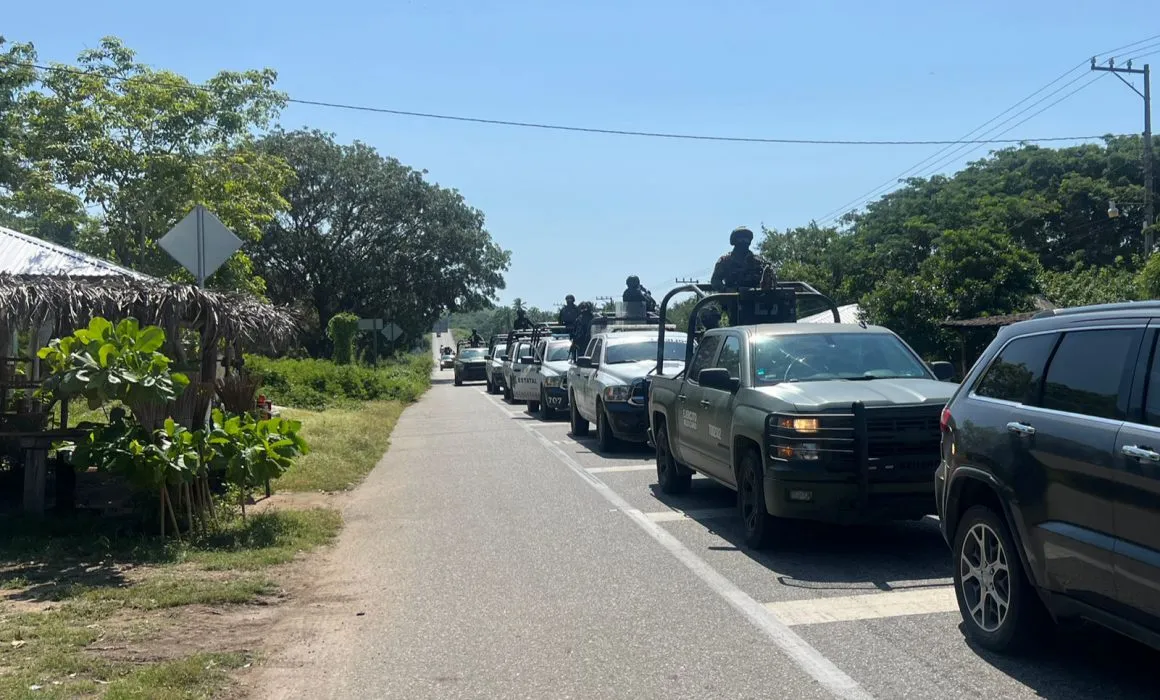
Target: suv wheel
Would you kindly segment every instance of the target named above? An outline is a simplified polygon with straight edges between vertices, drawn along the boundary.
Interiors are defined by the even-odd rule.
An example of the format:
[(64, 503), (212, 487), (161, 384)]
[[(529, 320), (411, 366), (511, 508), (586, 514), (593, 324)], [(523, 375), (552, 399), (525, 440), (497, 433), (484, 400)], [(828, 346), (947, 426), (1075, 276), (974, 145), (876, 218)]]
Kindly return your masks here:
[(666, 425), (662, 422), (658, 428), (655, 439), (656, 459), (658, 484), (662, 493), (674, 495), (687, 493), (691, 486), (692, 472), (678, 463), (672, 454)]
[(957, 600), (967, 637), (985, 649), (997, 652), (1015, 652), (1025, 649), (1045, 627), (1048, 619), (1044, 607), (1022, 569), (1022, 563), (1005, 520), (990, 508), (981, 505), (972, 507), (961, 517), (955, 536), (953, 553), (955, 565), (953, 580)]
[(571, 434), (577, 437), (583, 437), (588, 435), (589, 431), (589, 422), (582, 417), (577, 410), (576, 403), (574, 395), (570, 395), (570, 412)]
[(505, 383), (502, 389), (503, 397), (506, 402), (510, 403), (514, 403), (514, 396), (512, 391), (510, 387)]
[(455, 386), (461, 386), (463, 382), (458, 373), (455, 373), (453, 381)]
[(596, 406), (597, 420), (597, 429), (598, 447), (601, 452), (605, 453), (613, 451), (617, 445), (617, 441), (612, 432), (607, 415), (606, 411), (602, 403), (598, 401)]
[(743, 454), (738, 472), (738, 506), (741, 516), (746, 544), (753, 549), (763, 549), (772, 544), (778, 520), (768, 513), (765, 500), (762, 468), (760, 455), (755, 449), (749, 449)]

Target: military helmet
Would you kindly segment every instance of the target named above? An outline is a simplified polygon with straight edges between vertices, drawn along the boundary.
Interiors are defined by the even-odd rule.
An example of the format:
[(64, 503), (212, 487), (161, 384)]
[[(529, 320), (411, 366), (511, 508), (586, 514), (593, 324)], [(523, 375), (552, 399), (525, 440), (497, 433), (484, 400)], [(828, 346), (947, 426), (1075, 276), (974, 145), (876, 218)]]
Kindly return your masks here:
[(569, 295), (566, 295), (565, 300), (566, 302), (571, 303), (575, 301), (575, 297), (571, 294), (567, 294)]
[(638, 276), (634, 275), (630, 275), (626, 280), (626, 286), (631, 287), (635, 287), (640, 285), (640, 280)]
[(751, 243), (754, 237), (753, 232), (747, 227), (743, 226), (739, 226), (732, 231), (730, 237), (730, 245), (736, 245), (740, 242), (742, 238), (746, 239)]

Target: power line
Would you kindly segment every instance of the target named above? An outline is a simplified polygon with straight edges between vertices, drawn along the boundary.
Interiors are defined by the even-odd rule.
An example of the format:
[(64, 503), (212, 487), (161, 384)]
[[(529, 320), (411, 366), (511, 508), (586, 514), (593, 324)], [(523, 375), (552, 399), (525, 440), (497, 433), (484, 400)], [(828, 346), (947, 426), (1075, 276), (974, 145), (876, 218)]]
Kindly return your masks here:
[[(1054, 142), (1096, 139), (1101, 136), (1076, 136), (1030, 137), (1016, 139), (942, 140), (898, 140), (753, 137), (694, 134), (616, 129), (485, 118), (426, 112), (289, 97), (285, 100), (292, 104), (438, 120), (554, 131), (694, 141), (796, 145), (898, 146), (947, 145), (966, 143), (989, 144), (1010, 144), (1034, 142)], [(0, 58), (0, 63), (28, 67), (44, 71), (90, 76), (91, 72), (65, 66), (49, 66)], [(190, 89), (212, 91), (209, 87), (194, 84), (175, 86), (171, 83), (142, 77), (108, 77), (119, 82), (137, 81), (175, 89)]]
[[(950, 144), (876, 187), (871, 191), (849, 202), (829, 211), (817, 220), (823, 225), (835, 220), (853, 208), (857, 208), (875, 197), (897, 185), (902, 178), (912, 174), (920, 168), (949, 150), (957, 144)], [(1021, 100), (964, 135), (958, 144), (968, 143), (967, 139), (980, 134), (980, 130), (986, 127), (1034, 97), (1088, 64), (1086, 60), (1077, 64)], [(1160, 38), (1160, 33), (1101, 53), (1096, 56), (1105, 56), (1127, 50), (1136, 51), (1147, 50), (1158, 44), (1149, 44)], [(1017, 114), (1012, 115), (1012, 119), (1040, 104), (1052, 95), (1047, 95)], [(1056, 93), (1079, 80), (1082, 74), (1051, 94)], [(1011, 120), (1009, 119), (982, 133), (991, 133), (994, 129)], [(934, 167), (941, 167), (942, 161)]]

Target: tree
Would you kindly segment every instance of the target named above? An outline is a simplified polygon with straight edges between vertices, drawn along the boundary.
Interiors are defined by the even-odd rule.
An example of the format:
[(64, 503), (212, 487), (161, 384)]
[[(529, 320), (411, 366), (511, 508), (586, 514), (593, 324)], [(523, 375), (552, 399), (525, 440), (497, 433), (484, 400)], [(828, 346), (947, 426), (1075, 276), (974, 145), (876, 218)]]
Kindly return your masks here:
[(833, 228), (822, 228), (813, 222), (808, 226), (789, 229), (784, 232), (763, 228), (763, 238), (760, 245), (760, 253), (776, 267), (779, 280), (806, 281), (841, 304), (850, 303), (857, 298), (850, 289), (852, 243), (851, 237)]
[(445, 312), (485, 308), (504, 285), (503, 275), (511, 255), (493, 242), (484, 225), (482, 213), (466, 204), (459, 193), (424, 181), (423, 173), (382, 155), (366, 144), (339, 145), (329, 133), (302, 130), (273, 133), (260, 142), (261, 152), (287, 161), (297, 175), (282, 191), (290, 207), (267, 223), (262, 238), (248, 247), (274, 301), (303, 304), (317, 320), (311, 341), (316, 352), (323, 346), (322, 333), (332, 316), (342, 311), (392, 320), (411, 338), (426, 332)]
[[(42, 74), (40, 88), (24, 94), (19, 109), (25, 122), (24, 157), (40, 166), (42, 177), (27, 189), (26, 207), (47, 200), (49, 190), (78, 192), (86, 205), (99, 211), (95, 226), (77, 226), (77, 247), (155, 275), (193, 279), (155, 243), (197, 203), (205, 205), (246, 242), (258, 239), (263, 224), (286, 206), (279, 193), (292, 173), (279, 159), (253, 149), (254, 133), (268, 127), (284, 103), (284, 96), (272, 89), (276, 74), (269, 69), (240, 72), (222, 71), (201, 86), (171, 72), (153, 69), (136, 61), (135, 53), (115, 38), (107, 37), (94, 49), (81, 52), (77, 66), (57, 65)], [(261, 280), (254, 277), (246, 253), (237, 253), (210, 281), (211, 285), (261, 291)]]

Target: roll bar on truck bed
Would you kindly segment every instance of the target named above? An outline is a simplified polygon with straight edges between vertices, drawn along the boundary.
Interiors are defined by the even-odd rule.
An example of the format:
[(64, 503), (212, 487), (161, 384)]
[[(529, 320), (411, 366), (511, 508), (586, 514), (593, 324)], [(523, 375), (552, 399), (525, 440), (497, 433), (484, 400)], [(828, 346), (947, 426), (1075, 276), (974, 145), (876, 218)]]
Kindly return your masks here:
[(795, 323), (797, 319), (797, 303), (799, 299), (817, 299), (824, 302), (833, 315), (834, 323), (840, 323), (840, 314), (836, 303), (806, 282), (794, 281), (780, 281), (772, 289), (746, 289), (724, 292), (714, 292), (702, 285), (688, 284), (673, 288), (663, 298), (659, 306), (659, 330), (656, 375), (664, 376), (665, 332), (669, 301), (679, 293), (692, 293), (699, 297), (690, 314), (687, 332), (686, 354), (684, 368), (692, 364), (697, 321), (700, 311), (712, 303), (720, 303), (729, 312), (730, 326), (751, 325), (763, 323)]

